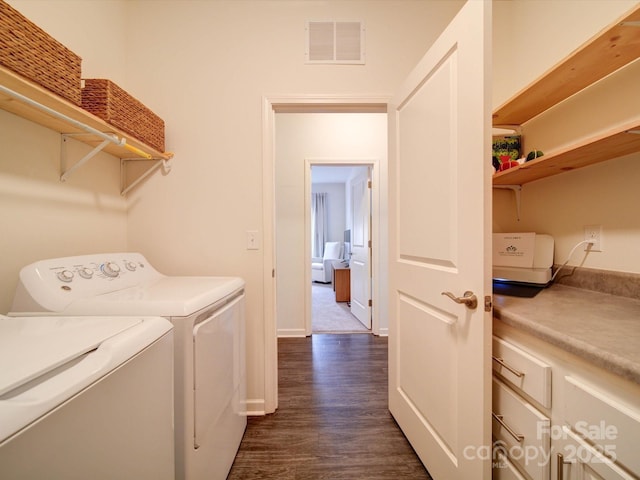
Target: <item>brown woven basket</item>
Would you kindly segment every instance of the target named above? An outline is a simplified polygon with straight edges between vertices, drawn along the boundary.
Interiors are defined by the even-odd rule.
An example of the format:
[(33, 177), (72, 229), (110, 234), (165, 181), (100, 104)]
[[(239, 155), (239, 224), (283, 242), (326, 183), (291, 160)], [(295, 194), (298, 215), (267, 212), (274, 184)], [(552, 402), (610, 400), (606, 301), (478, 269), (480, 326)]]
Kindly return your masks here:
[(165, 152), (164, 121), (141, 103), (113, 82), (105, 79), (84, 79), (84, 85), (82, 89), (82, 107), (112, 125), (131, 135), (137, 139), (161, 152)]
[(0, 64), (36, 83), (71, 102), (76, 105), (81, 105), (81, 58), (68, 49), (21, 14), (4, 1), (0, 0)]

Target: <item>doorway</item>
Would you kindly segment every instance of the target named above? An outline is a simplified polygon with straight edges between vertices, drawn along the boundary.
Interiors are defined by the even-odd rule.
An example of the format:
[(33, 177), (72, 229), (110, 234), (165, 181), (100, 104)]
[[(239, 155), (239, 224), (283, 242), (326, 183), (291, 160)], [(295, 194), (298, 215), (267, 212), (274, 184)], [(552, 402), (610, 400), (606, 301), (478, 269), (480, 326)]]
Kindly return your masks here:
[(305, 321), (311, 322), (311, 333), (371, 333), (371, 309), (369, 305), (371, 298), (371, 249), (376, 248), (367, 241), (371, 238), (370, 231), (371, 207), (369, 182), (373, 165), (343, 161), (336, 164), (329, 160), (321, 163), (310, 164), (311, 192), (311, 204), (304, 222), (310, 233), (312, 286), (310, 290), (311, 318)]
[[(373, 212), (382, 211), (378, 207), (381, 189), (380, 166), (386, 159), (387, 145), (386, 138), (387, 122), (386, 115), (378, 113), (275, 113), (274, 207), (276, 303), (277, 333), (278, 337), (307, 336), (312, 334), (311, 315), (311, 240), (310, 233), (311, 165), (331, 166), (349, 164), (353, 166), (371, 166), (372, 176), (371, 194), (373, 199)], [(374, 284), (371, 292), (372, 308), (372, 333), (378, 333), (387, 325), (380, 325), (376, 297), (380, 298), (378, 279), (383, 280), (381, 260), (377, 253), (382, 252), (382, 247), (373, 252), (372, 265)], [(375, 237), (370, 240), (378, 246), (384, 239), (377, 224), (381, 220), (379, 214), (371, 220)], [(344, 230), (344, 226), (336, 233), (340, 241)]]
[[(310, 268), (305, 270), (310, 254), (310, 244), (303, 227), (304, 205), (304, 181), (298, 178), (306, 176), (305, 161), (313, 157), (334, 158), (338, 156), (321, 150), (323, 146), (340, 146), (339, 142), (328, 141), (326, 137), (317, 135), (313, 145), (319, 149), (318, 153), (287, 151), (295, 160), (285, 167), (278, 165), (277, 161), (282, 149), (280, 119), (292, 119), (289, 114), (310, 114), (315, 119), (327, 119), (326, 114), (377, 114), (384, 125), (381, 131), (352, 135), (346, 141), (357, 136), (364, 144), (384, 141), (383, 154), (346, 153), (351, 158), (367, 158), (366, 163), (377, 163), (372, 173), (372, 200), (376, 214), (372, 219), (375, 249), (372, 256), (372, 268), (375, 280), (373, 287), (372, 332), (377, 335), (387, 335), (387, 296), (380, 294), (387, 291), (387, 249), (386, 190), (387, 176), (386, 121), (387, 97), (342, 96), (338, 97), (304, 95), (306, 96), (264, 97), (263, 102), (263, 170), (264, 288), (263, 292), (265, 320), (265, 387), (264, 412), (273, 413), (278, 406), (277, 337), (311, 335), (311, 328), (307, 333), (304, 318), (310, 318), (311, 303), (304, 291), (311, 288)], [(279, 240), (297, 236), (302, 231), (302, 238), (288, 244)], [(283, 298), (303, 299), (294, 304), (278, 302)], [(304, 136), (290, 133), (288, 137), (302, 141)], [(284, 207), (283, 211), (276, 211), (278, 206)]]

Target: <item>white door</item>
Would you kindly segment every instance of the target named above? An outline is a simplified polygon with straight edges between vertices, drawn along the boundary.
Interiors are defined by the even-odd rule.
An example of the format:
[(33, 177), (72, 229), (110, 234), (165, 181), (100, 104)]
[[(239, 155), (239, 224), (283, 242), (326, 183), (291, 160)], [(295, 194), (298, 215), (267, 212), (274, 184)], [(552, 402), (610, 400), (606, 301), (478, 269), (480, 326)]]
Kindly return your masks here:
[[(417, 453), (435, 480), (490, 479), (490, 419), (491, 395), (490, 389), (491, 313), (485, 311), (485, 296), (491, 296), (491, 184), (490, 123), (491, 113), (488, 77), (490, 69), (491, 2), (470, 0), (433, 45), (404, 83), (389, 107), (389, 216), (390, 223), (389, 372), (389, 396), (390, 410)], [(447, 291), (460, 298), (465, 291), (472, 291), (479, 302), (475, 308), (456, 303), (442, 294)]]
[(370, 237), (370, 208), (371, 190), (369, 186), (370, 169), (368, 168), (351, 181), (351, 196), (352, 218), (350, 273), (351, 312), (366, 328), (371, 329), (371, 281), (370, 260), (371, 256)]

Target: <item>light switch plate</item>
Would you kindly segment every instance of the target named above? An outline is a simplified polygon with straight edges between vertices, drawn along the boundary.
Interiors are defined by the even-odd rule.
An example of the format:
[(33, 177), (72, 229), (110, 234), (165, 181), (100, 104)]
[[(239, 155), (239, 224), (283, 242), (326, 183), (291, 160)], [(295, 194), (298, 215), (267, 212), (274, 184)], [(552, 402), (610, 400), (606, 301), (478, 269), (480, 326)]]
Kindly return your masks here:
[(258, 231), (255, 231), (251, 230), (253, 231), (248, 231), (246, 232), (247, 236), (247, 250), (258, 250), (260, 246), (259, 243), (259, 238)]

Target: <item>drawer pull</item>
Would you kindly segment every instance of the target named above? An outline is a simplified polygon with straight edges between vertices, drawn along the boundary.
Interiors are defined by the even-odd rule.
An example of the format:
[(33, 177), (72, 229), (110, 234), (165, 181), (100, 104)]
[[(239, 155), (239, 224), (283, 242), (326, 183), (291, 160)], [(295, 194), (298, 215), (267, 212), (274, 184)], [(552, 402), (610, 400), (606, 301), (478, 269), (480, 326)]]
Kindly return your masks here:
[(521, 434), (515, 433), (513, 429), (507, 425), (505, 421), (503, 419), (503, 415), (499, 415), (492, 412), (492, 416), (518, 443), (522, 443), (525, 437)]
[(493, 361), (494, 361), (505, 368), (518, 377), (522, 377), (526, 374), (523, 372), (519, 371), (505, 362), (502, 358), (498, 357), (492, 356)]
[(567, 464), (571, 464), (575, 462), (570, 461), (565, 461), (564, 458), (563, 454), (559, 453), (557, 455), (557, 469), (556, 480), (563, 480), (564, 474), (564, 465)]

